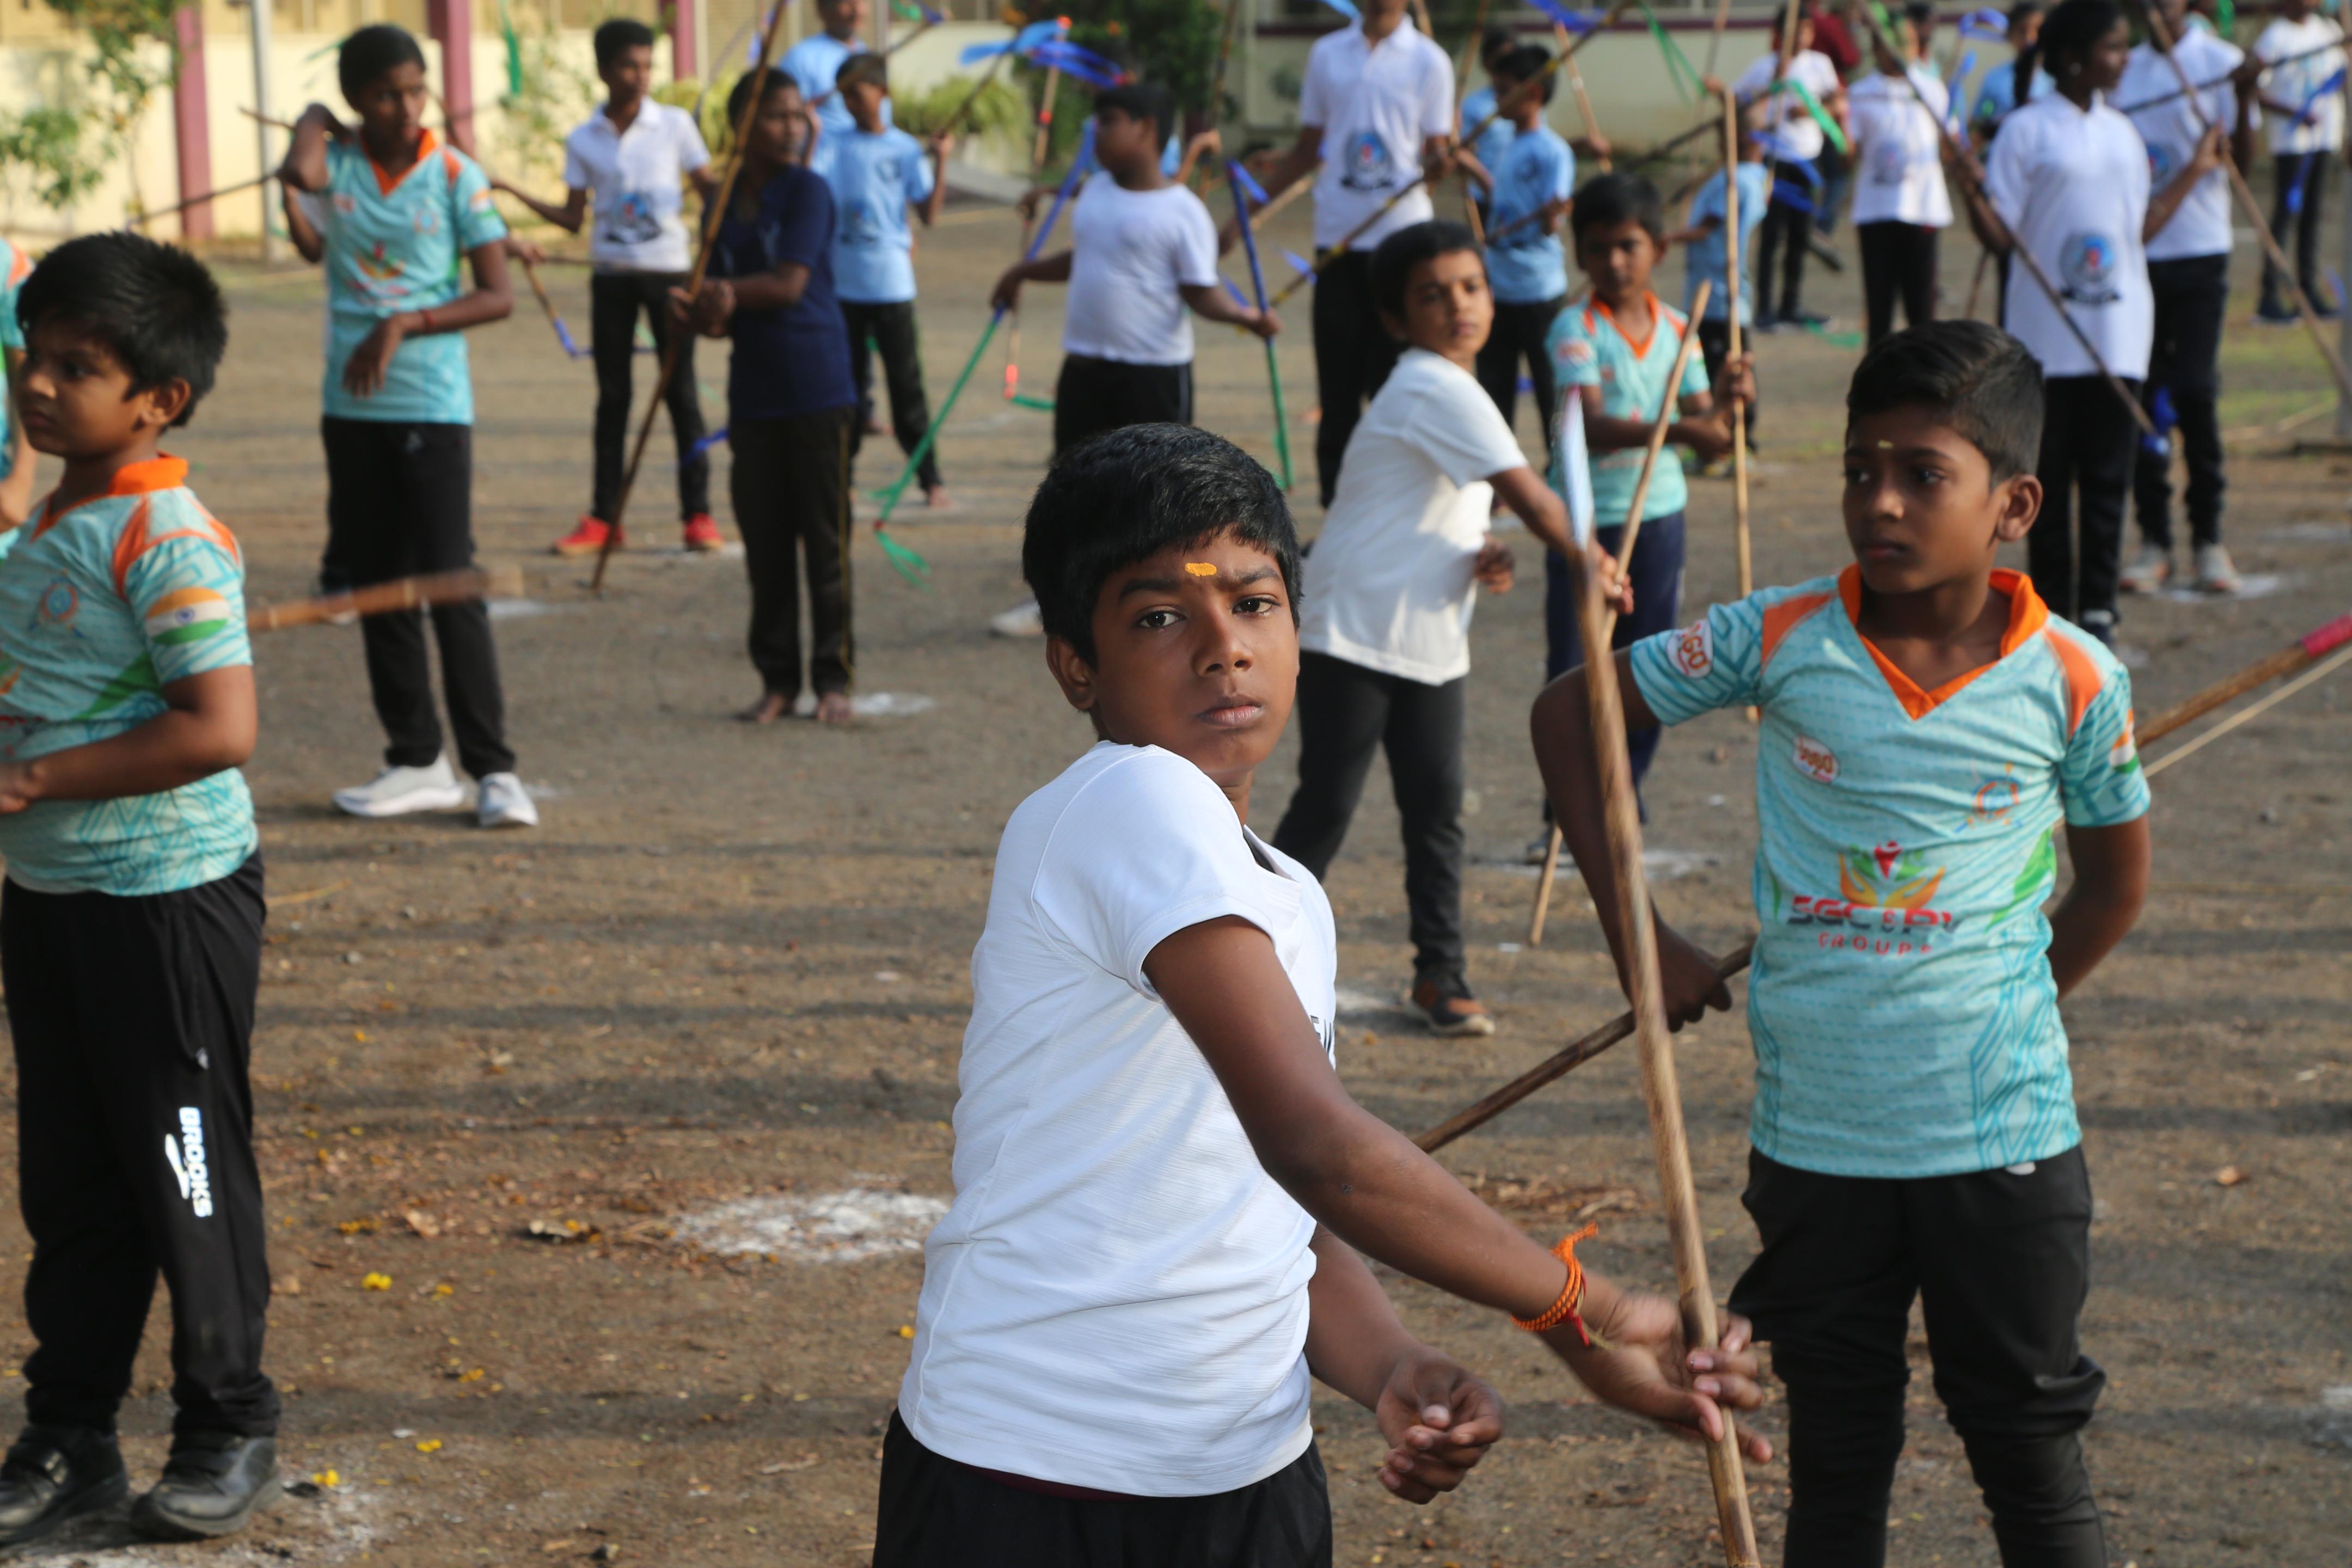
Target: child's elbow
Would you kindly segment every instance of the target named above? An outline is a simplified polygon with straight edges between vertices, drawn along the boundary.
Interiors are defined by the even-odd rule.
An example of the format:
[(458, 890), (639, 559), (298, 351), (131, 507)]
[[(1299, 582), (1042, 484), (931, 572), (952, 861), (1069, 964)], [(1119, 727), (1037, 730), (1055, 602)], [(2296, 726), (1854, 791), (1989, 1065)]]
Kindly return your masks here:
[(482, 320), (485, 323), (507, 319), (513, 311), (514, 297), (510, 285), (501, 285), (485, 288), (478, 291), (484, 312)]

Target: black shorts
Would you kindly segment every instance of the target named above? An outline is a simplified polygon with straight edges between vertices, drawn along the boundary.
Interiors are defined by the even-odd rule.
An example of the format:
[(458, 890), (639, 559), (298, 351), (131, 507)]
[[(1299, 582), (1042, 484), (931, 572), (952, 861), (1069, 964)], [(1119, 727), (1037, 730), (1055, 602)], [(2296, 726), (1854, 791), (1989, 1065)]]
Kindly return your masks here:
[(1192, 364), (1141, 364), (1071, 354), (1065, 357), (1056, 384), (1055, 416), (1055, 450), (1056, 457), (1095, 437), (1128, 426), (1151, 423), (1192, 424), (1193, 382)]
[(1066, 1497), (1026, 1489), (925, 1448), (893, 1411), (884, 1447), (873, 1568), (1328, 1568), (1332, 1562), (1332, 1528), (1324, 1468), (1313, 1444), (1286, 1468), (1256, 1483), (1223, 1493), (1187, 1498)]

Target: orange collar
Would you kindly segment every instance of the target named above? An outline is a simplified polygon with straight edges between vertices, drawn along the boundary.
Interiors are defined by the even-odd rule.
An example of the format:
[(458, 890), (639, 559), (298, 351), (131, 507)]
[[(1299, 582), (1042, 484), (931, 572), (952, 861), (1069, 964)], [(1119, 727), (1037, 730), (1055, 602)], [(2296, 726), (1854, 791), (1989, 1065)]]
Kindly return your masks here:
[[(1839, 595), (1850, 624), (1907, 715), (1916, 721), (1994, 667), (1992, 663), (1963, 673), (1931, 691), (1922, 689), (1858, 629), (1863, 586), (1858, 566), (1850, 564), (1839, 575)], [(2005, 658), (2046, 626), (2049, 612), (2024, 574), (2006, 569), (1996, 569), (1990, 579), (1992, 590), (2008, 597), (2010, 615), (2000, 646), (2000, 657)]]
[(102, 500), (150, 493), (182, 487), (189, 471), (186, 461), (161, 453), (155, 458), (126, 465), (115, 471), (106, 490), (83, 499), (60, 511), (51, 511), (55, 492), (42, 501), (39, 519), (29, 537), (38, 537), (69, 511)]
[(1643, 295), (1651, 314), (1651, 331), (1638, 341), (1633, 338), (1617, 321), (1610, 306), (1596, 296), (1591, 301), (1592, 307), (1605, 316), (1633, 351), (1637, 360), (1645, 359), (1655, 339), (1664, 314), (1655, 293), (1644, 290)]
[(388, 195), (413, 173), (423, 164), (438, 145), (436, 134), (428, 127), (424, 129), (414, 162), (397, 175), (392, 175), (365, 151), (364, 143), (361, 143), (362, 153), (367, 158), (382, 195)]

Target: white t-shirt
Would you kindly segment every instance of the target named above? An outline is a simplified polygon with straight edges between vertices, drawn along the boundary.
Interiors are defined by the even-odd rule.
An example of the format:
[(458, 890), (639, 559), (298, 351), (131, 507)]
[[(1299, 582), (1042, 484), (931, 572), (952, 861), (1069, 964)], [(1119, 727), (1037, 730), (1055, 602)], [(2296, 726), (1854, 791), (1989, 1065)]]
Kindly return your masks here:
[(2265, 71), (2258, 85), (2262, 97), (2301, 111), (2308, 104), (2310, 120), (2273, 113), (2271, 119), (2270, 148), (2275, 155), (2336, 150), (2343, 142), (2343, 100), (2340, 89), (2318, 91), (2329, 78), (2347, 65), (2345, 50), (2322, 47), (2343, 39), (2343, 30), (2335, 21), (2315, 13), (2298, 23), (2281, 18), (2272, 21), (2256, 40), (2253, 54), (2263, 60), (2281, 60), (2315, 49), (2322, 51)]
[[(2127, 116), (2146, 143), (2152, 200), (2193, 157), (2205, 129), (2196, 111), (2200, 101), (2207, 119), (2227, 136), (2236, 122), (2236, 92), (2227, 82), (2201, 90), (2195, 98), (2168, 96), (2179, 90), (2179, 76), (2165, 56), (2145, 42), (2133, 49), (2114, 99), (2120, 105), (2163, 100)], [(2229, 254), (2234, 246), (2231, 199), (2226, 174), (2217, 166), (2199, 182), (2146, 247), (2150, 261)], [(2203, 83), (2236, 68), (2244, 58), (2242, 50), (2202, 30), (2191, 28), (2176, 42), (2177, 56), (2191, 83)]]
[(1065, 353), (1126, 363), (1160, 365), (1191, 363), (1195, 351), (1191, 314), (1178, 287), (1217, 285), (1217, 230), (1207, 207), (1191, 190), (1171, 184), (1143, 193), (1126, 190), (1106, 171), (1087, 178), (1071, 217), (1073, 256), (1064, 327)]
[(965, 1463), (1053, 1482), (1146, 1496), (1202, 1496), (1254, 1484), (1291, 1463), (1311, 1441), (1306, 1342), (1315, 1221), (1265, 1173), (1216, 1076), (1142, 973), (1150, 952), (1178, 930), (1232, 915), (1265, 930), (1297, 994), (1260, 997), (1266, 1009), (1299, 1007), (1332, 1050), (1337, 950), (1329, 905), (1312, 874), (1243, 829), (1223, 793), (1192, 763), (1166, 751), (1099, 742), (1013, 812), (1000, 844), (985, 927), (972, 956), (973, 1005), (960, 1062), (951, 1209), (929, 1237), (917, 1331), (898, 1407), (914, 1436), (933, 1451)]
[[(1822, 127), (1794, 91), (1784, 89), (1776, 95), (1777, 114), (1768, 114), (1766, 129), (1775, 132), (1780, 143), (1796, 158), (1809, 160), (1818, 157), (1827, 143)], [(1844, 86), (1831, 59), (1817, 50), (1804, 50), (1792, 57), (1787, 79), (1802, 85), (1827, 111), (1829, 98)], [(1744, 104), (1755, 101), (1778, 79), (1778, 52), (1762, 55), (1740, 74), (1734, 84), (1735, 96)]]
[(1468, 635), (1476, 596), (1472, 567), (1489, 530), (1493, 474), (1530, 466), (1512, 432), (1474, 375), (1433, 352), (1407, 348), (1350, 436), (1323, 531), (1305, 562), (1300, 647), (1433, 686), (1465, 676), (1471, 667)]
[[(1406, 23), (1373, 46), (1354, 24), (1317, 40), (1311, 50), (1300, 100), (1300, 123), (1322, 128), (1320, 168), (1314, 192), (1316, 246), (1332, 248), (1420, 173), (1423, 142), (1454, 132), (1453, 67), (1443, 48)], [(1432, 218), (1433, 208), (1425, 185), (1414, 188), (1379, 222), (1351, 242), (1351, 249), (1370, 251), (1391, 232)]]
[[(2145, 145), (2127, 118), (2097, 101), (2085, 112), (2059, 92), (2011, 111), (1992, 145), (1986, 194), (2019, 244), (2028, 248), (2066, 302), (2066, 315), (2078, 324), (2116, 376), (2138, 379), (2146, 374), (2152, 341), (2153, 311), (2141, 234), (2149, 198), (2149, 166)], [(2023, 263), (2011, 267), (2002, 324), (2032, 352), (2047, 377), (2093, 375), (2099, 373)]]
[(601, 109), (566, 137), (566, 185), (591, 193), (591, 264), (602, 271), (682, 274), (691, 266), (684, 218), (682, 180), (711, 161), (693, 116), (686, 110), (646, 99), (625, 132)]
[(1930, 114), (1900, 79), (1874, 72), (1848, 89), (1851, 134), (1859, 150), (1860, 164), (1853, 200), (1853, 221), (1857, 225), (1888, 220), (1937, 228), (1951, 224), (1953, 215), (1942, 165), (1937, 120), (1946, 112), (1949, 92), (1931, 70), (1914, 66), (1912, 75), (1934, 112)]

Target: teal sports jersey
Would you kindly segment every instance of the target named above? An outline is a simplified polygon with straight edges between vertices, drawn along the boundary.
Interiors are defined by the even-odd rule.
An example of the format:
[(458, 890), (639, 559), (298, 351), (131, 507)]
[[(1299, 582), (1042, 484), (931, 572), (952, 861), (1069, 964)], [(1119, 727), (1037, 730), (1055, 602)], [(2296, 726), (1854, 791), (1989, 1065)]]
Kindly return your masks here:
[[(0, 238), (0, 349), (21, 353), (26, 346), (16, 309), (19, 291), (31, 268), (30, 261), (13, 244)], [(15, 456), (13, 402), (9, 395), (5, 364), (0, 363), (0, 479), (13, 474)], [(0, 554), (5, 554), (14, 534), (0, 534)]]
[[(47, 499), (17, 532), (25, 536), (0, 564), (0, 760), (19, 762), (117, 736), (165, 712), (163, 686), (218, 668), (251, 665), (238, 544), (185, 486), (186, 463), (161, 457), (121, 469), (108, 492), (58, 512)], [(231, 768), (174, 791), (96, 801), (43, 801), (0, 819), (0, 847), (9, 879), (33, 890), (140, 897), (197, 887), (236, 870), (258, 845), (251, 800), (241, 773)]]
[(467, 254), (508, 234), (483, 170), (461, 152), (443, 146), (428, 129), (415, 163), (395, 179), (384, 174), (355, 140), (328, 144), (329, 186), (322, 205), (329, 322), (322, 411), (331, 417), (393, 422), (472, 424), (474, 403), (464, 333), (440, 332), (403, 340), (383, 385), (369, 397), (354, 396), (341, 386), (342, 369), (352, 353), (383, 317), (446, 305), (468, 290), (459, 273)]
[[(1560, 387), (1600, 386), (1603, 416), (1654, 423), (1666, 395), (1666, 382), (1678, 352), (1686, 317), (1650, 295), (1653, 328), (1645, 341), (1635, 344), (1620, 330), (1607, 303), (1589, 299), (1560, 310), (1546, 336), (1546, 350)], [(1591, 452), (1589, 462), (1596, 520), (1602, 529), (1624, 525), (1642, 467), (1643, 447)], [(1645, 521), (1684, 510), (1688, 496), (1681, 463), (1671, 450), (1661, 453), (1645, 496), (1643, 515)], [(1687, 364), (1677, 397), (1706, 393), (1710, 387), (1701, 357), (1695, 353)], [(1566, 493), (1556, 455), (1550, 479), (1555, 489)]]
[(2046, 954), (2052, 930), (2041, 908), (2055, 884), (2055, 827), (2118, 826), (2145, 815), (2150, 796), (2134, 746), (2128, 676), (2115, 657), (2085, 633), (2051, 616), (2022, 574), (1993, 574), (2011, 609), (2000, 659), (1930, 692), (1922, 691), (1857, 632), (1861, 576), (1852, 566), (1840, 576), (1759, 593), (1631, 647), (1634, 683), (1660, 721), (1675, 724), (1717, 707), (1760, 707), (1757, 792), (1760, 829), (1752, 892), (1761, 925), (1750, 974), (1748, 1016), (1758, 1065), (1750, 1141), (1768, 1158), (1808, 1171), (1858, 1177), (1906, 1178), (1978, 1172), (2055, 1156), (2080, 1142), (2063, 1028)]

